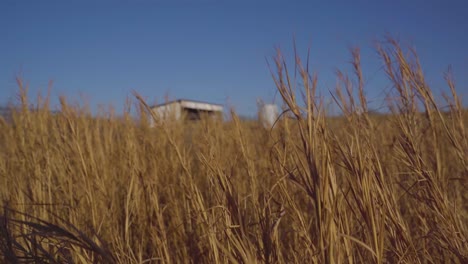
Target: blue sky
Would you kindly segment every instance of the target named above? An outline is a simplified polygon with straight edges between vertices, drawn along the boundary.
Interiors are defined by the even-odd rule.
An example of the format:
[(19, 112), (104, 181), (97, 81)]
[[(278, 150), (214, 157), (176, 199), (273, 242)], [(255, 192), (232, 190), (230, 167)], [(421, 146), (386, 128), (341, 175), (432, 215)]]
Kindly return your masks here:
[(318, 73), (320, 90), (325, 96), (336, 85), (335, 69), (349, 69), (349, 47), (360, 46), (362, 53), (362, 59), (368, 97), (377, 107), (382, 100), (388, 84), (374, 48), (374, 41), (381, 39), (388, 33), (415, 47), (420, 57), (429, 83), (436, 93), (445, 88), (442, 74), (450, 64), (453, 68), (458, 89), (466, 104), (468, 95), (468, 3), (464, 1), (323, 1), (250, 0), (172, 0), (96, 1), (0, 0), (0, 105), (14, 99), (17, 92), (16, 75), (21, 74), (29, 84), (31, 97), (46, 91), (48, 82), (54, 80), (52, 96), (64, 95), (76, 101), (83, 95), (95, 111), (98, 105), (114, 105), (117, 110), (121, 110), (126, 98), (135, 89), (151, 103), (163, 101), (167, 94), (171, 99), (186, 98), (232, 105), (241, 115), (255, 115), (257, 98), (271, 103), (275, 95), (275, 88), (265, 60), (275, 54), (275, 48), (280, 47), (288, 57), (292, 57), (292, 40), (295, 35), (299, 53), (305, 55), (310, 45), (312, 70)]

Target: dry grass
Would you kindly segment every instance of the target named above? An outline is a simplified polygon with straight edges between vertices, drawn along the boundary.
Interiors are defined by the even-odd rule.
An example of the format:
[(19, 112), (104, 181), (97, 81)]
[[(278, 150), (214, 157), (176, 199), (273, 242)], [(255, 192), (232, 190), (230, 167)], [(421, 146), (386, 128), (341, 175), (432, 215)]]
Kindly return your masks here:
[(327, 118), (323, 101), (317, 94), (317, 79), (297, 57), (294, 72), (290, 73), (280, 52), (272, 61), (272, 76), (284, 103), (285, 111), (272, 130), (265, 129), (259, 123), (240, 121), (233, 111), (231, 121), (222, 122), (206, 118), (197, 124), (163, 121), (155, 128), (148, 127), (148, 112), (143, 100), (137, 95), (139, 118), (137, 123), (127, 111), (118, 119), (112, 111), (93, 117), (86, 108), (70, 105), (62, 97), (60, 113), (50, 113), (47, 98), (37, 100), (35, 109), (30, 109), (25, 86), (19, 81), (22, 107), (14, 113), (12, 122), (0, 121), (0, 193), (3, 209), (0, 215), (0, 255), (6, 263), (300, 263), (468, 263), (467, 220), (468, 139), (466, 134), (468, 114), (462, 107), (450, 75), (445, 75), (452, 94), (444, 96), (450, 111), (443, 111), (426, 83), (415, 54), (402, 49), (392, 40), (377, 48), (394, 89), (389, 95), (389, 114), (377, 116), (369, 113), (364, 88), (364, 78), (361, 70), (359, 50), (352, 50), (354, 71), (351, 77), (338, 71), (339, 86), (331, 93), (344, 114), (338, 118)]

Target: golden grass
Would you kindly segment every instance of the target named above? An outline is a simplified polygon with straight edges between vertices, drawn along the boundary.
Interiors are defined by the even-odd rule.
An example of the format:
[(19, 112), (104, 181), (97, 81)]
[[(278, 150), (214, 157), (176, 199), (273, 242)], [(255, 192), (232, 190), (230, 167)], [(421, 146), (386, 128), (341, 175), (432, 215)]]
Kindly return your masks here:
[(280, 52), (273, 60), (272, 71), (274, 81), (283, 100), (285, 111), (272, 130), (264, 129), (259, 122), (243, 122), (232, 111), (232, 120), (224, 122), (208, 119), (195, 123), (161, 121), (157, 128), (150, 128), (146, 119), (151, 118), (143, 100), (137, 95), (138, 123), (126, 112), (119, 118), (110, 111), (95, 117), (84, 107), (70, 106), (63, 97), (59, 114), (49, 112), (48, 98), (38, 99), (35, 109), (30, 109), (25, 87), (19, 82), (22, 106), (14, 113), (12, 122), (0, 121), (0, 196), (3, 202), (0, 217), (0, 255), (6, 263), (38, 262), (53, 263), (351, 263), (468, 263), (467, 223), (468, 193), (466, 188), (468, 173), (467, 111), (463, 109), (450, 76), (445, 76), (453, 94), (444, 96), (450, 111), (443, 111), (426, 83), (414, 52), (407, 55), (397, 42), (392, 41), (378, 48), (387, 74), (394, 87), (389, 104), (389, 114), (377, 116), (368, 113), (359, 50), (352, 50), (354, 73), (351, 77), (339, 71), (337, 89), (333, 93), (336, 103), (344, 113), (342, 117), (327, 118), (322, 99), (318, 97), (316, 77), (296, 58), (295, 72), (290, 74)]

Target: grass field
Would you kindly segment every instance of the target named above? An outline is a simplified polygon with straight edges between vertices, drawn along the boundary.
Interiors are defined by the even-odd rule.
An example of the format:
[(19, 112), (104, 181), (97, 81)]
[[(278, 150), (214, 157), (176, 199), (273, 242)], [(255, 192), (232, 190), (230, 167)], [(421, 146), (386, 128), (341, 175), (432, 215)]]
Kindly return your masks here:
[(149, 128), (147, 120), (151, 117), (141, 97), (136, 94), (134, 105), (139, 105), (137, 122), (127, 111), (123, 117), (109, 111), (96, 116), (87, 109), (61, 98), (61, 109), (57, 114), (49, 111), (49, 98), (38, 98), (31, 109), (25, 88), (19, 79), (21, 108), (14, 112), (12, 122), (0, 121), (0, 256), (7, 263), (468, 263), (468, 191), (468, 144), (467, 133), (468, 111), (464, 110), (450, 75), (445, 76), (452, 93), (445, 96), (445, 102), (439, 102), (426, 83), (415, 54), (390, 41), (378, 48), (386, 74), (393, 87), (385, 114), (371, 114), (366, 101), (359, 51), (352, 51), (354, 73), (337, 73), (339, 85), (332, 93), (343, 114), (340, 118), (327, 116), (323, 99), (317, 96), (317, 79), (298, 58), (289, 70), (280, 52), (271, 62), (272, 75), (286, 110), (273, 129), (265, 129), (259, 122), (240, 120), (235, 113), (226, 121), (204, 119), (195, 124), (161, 120), (156, 128)]

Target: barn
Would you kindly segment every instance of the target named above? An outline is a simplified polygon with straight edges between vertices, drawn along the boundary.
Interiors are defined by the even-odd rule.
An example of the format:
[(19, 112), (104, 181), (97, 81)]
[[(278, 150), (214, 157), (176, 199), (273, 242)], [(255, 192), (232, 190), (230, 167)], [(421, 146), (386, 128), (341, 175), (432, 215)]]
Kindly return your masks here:
[(223, 111), (223, 105), (199, 101), (183, 99), (179, 99), (177, 100), (171, 101), (161, 104), (156, 105), (151, 107), (151, 109), (155, 114), (159, 118), (163, 119), (184, 120), (200, 120), (202, 116), (207, 116), (222, 117)]

